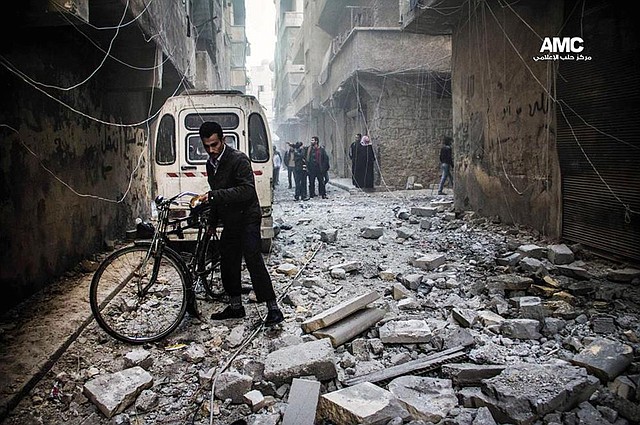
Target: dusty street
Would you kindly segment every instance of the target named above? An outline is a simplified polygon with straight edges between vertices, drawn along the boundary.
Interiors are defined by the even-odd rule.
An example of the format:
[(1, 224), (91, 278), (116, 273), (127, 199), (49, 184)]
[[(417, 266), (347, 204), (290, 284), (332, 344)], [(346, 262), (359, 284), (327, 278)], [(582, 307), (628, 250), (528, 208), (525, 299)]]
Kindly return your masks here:
[[(548, 247), (553, 243), (528, 230), (453, 211), (451, 195), (436, 196), (433, 190), (359, 192), (328, 185), (328, 198), (294, 201), (283, 171), (276, 193), (274, 216), (281, 229), (267, 262), (287, 321), (278, 329), (254, 331), (266, 309), (246, 296), (247, 319), (214, 323), (207, 318), (223, 304), (202, 301), (203, 321), (187, 317), (177, 331), (162, 342), (139, 347), (116, 342), (90, 320), (46, 374), (9, 414), (3, 424), (210, 424), (229, 424), (240, 418), (254, 424), (296, 423), (285, 415), (295, 397), (290, 392), (292, 379), (312, 380), (324, 372), (319, 393), (336, 395), (320, 399), (317, 423), (470, 424), (512, 423), (627, 424), (639, 421), (640, 271), (600, 259), (574, 246), (570, 251)], [(1, 337), (6, 393), (18, 391), (13, 379), (21, 370), (36, 376), (27, 358), (43, 358), (38, 340), (62, 338), (62, 329), (81, 327), (88, 309), (86, 288), (91, 272), (77, 272), (34, 301), (39, 308), (23, 306), (3, 317)], [(301, 325), (334, 306), (373, 293), (368, 312), (379, 308), (384, 314), (356, 336), (332, 346), (316, 359), (311, 345), (320, 340)], [(84, 385), (89, 381), (138, 366), (153, 380), (141, 386), (108, 418), (89, 397)], [(340, 390), (359, 387), (349, 380), (405, 364), (408, 372), (376, 381), (375, 389), (360, 383), (362, 404), (348, 405), (353, 393), (339, 397)], [(411, 370), (414, 361), (461, 347), (452, 359), (434, 363), (433, 367)], [(279, 353), (307, 353), (296, 371), (279, 367), (285, 360), (276, 358)], [(42, 315), (57, 318), (65, 323), (39, 322)], [(212, 376), (216, 395), (210, 405)]]

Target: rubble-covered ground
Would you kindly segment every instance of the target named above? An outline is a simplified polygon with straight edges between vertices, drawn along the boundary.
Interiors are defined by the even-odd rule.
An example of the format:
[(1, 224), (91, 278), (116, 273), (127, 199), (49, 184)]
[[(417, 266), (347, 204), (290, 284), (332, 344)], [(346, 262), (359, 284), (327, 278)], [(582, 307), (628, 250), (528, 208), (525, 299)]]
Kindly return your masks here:
[[(329, 186), (329, 199), (293, 200), (293, 191), (281, 186), (276, 189), (275, 218), (281, 228), (267, 261), (286, 320), (280, 327), (264, 330), (259, 324), (266, 307), (252, 303), (252, 294), (246, 295), (247, 319), (213, 322), (207, 318), (224, 304), (202, 301), (203, 320), (187, 317), (177, 331), (160, 343), (136, 346), (116, 342), (91, 322), (3, 423), (12, 425), (49, 424), (228, 424), (240, 419), (252, 424), (300, 423), (285, 413), (299, 408), (302, 417), (313, 417), (314, 395), (319, 391), (315, 423), (327, 424), (490, 424), (494, 423), (549, 424), (631, 424), (640, 422), (640, 319), (640, 271), (623, 264), (606, 261), (577, 246), (559, 245), (528, 229), (504, 225), (468, 212), (453, 210), (451, 196), (434, 196), (431, 190), (362, 193)], [(369, 303), (352, 312), (341, 312), (342, 335), (326, 323), (310, 328), (314, 318), (332, 308), (338, 309), (357, 298)], [(446, 352), (454, 355), (421, 368), (417, 366)], [(359, 326), (365, 329), (353, 337), (348, 334)], [(28, 353), (29, 347), (11, 347)], [(406, 371), (393, 376), (403, 364)]]

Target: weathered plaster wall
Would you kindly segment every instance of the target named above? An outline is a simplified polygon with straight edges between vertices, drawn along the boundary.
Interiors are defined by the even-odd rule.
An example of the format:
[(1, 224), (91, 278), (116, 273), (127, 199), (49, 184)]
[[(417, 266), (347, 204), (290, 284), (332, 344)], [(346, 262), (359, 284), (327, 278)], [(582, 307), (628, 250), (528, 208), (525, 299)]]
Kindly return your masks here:
[(373, 141), (379, 165), (375, 167), (376, 185), (387, 186), (391, 189), (404, 188), (408, 177), (415, 176), (417, 182), (426, 186), (437, 181), (439, 172), (439, 151), (442, 135), (451, 135), (451, 99), (449, 95), (442, 96), (442, 79), (426, 72), (410, 75), (397, 75), (386, 77), (360, 72), (346, 85), (349, 89), (345, 97), (334, 102), (337, 108), (332, 108), (323, 114), (325, 118), (324, 137), (331, 153), (334, 172), (341, 177), (351, 177), (350, 162), (347, 153), (355, 133), (369, 134)]
[[(122, 238), (126, 229), (133, 227), (135, 217), (149, 217), (148, 149), (146, 143), (146, 124), (130, 126), (145, 119), (175, 88), (154, 91), (153, 107), (150, 107), (153, 73), (124, 66), (110, 58), (105, 62), (105, 53), (96, 48), (95, 42), (107, 49), (112, 34), (84, 29), (90, 37), (82, 35), (77, 28), (69, 25), (49, 26), (27, 25), (23, 37), (0, 43), (0, 51), (6, 62), (0, 68), (0, 85), (3, 95), (0, 102), (0, 185), (2, 192), (0, 211), (0, 286), (5, 294), (0, 302), (0, 309), (5, 310), (45, 286), (54, 278), (73, 268), (82, 260), (103, 249), (106, 240)], [(143, 35), (138, 27), (130, 26), (122, 29), (110, 55), (131, 64), (143, 66), (133, 60), (131, 46), (138, 47)], [(175, 82), (177, 73), (171, 63), (183, 64), (187, 58), (180, 53), (190, 54), (194, 51), (181, 41), (173, 40), (180, 46), (173, 50), (173, 59), (165, 63), (163, 75)], [(162, 6), (174, 10), (176, 5), (156, 3), (153, 16), (162, 16)], [(140, 51), (140, 57), (148, 58), (148, 51)], [(145, 43), (153, 54), (154, 43)], [(160, 28), (158, 21), (149, 28)], [(172, 42), (163, 36), (163, 44)]]
[[(453, 111), (456, 208), (475, 210), (485, 216), (499, 216), (503, 221), (531, 226), (552, 237), (560, 234), (560, 174), (555, 142), (556, 127), (555, 112), (549, 93), (553, 93), (554, 71), (552, 61), (534, 61), (533, 56), (538, 55), (541, 43), (539, 35), (556, 35), (562, 16), (562, 2), (543, 1), (527, 5), (515, 4), (505, 9), (493, 0), (480, 3), (471, 13), (463, 25), (458, 27), (452, 37)], [(531, 26), (535, 33), (524, 24), (523, 20)]]

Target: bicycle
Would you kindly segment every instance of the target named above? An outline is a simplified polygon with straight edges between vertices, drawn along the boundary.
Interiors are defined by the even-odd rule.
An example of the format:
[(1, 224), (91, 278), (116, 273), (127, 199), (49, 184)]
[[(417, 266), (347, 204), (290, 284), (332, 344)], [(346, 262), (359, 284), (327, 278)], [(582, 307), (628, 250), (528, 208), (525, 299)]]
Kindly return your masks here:
[[(215, 227), (209, 223), (209, 204), (195, 205), (190, 202), (190, 213), (185, 217), (170, 219), (171, 206), (177, 204), (180, 198), (197, 195), (191, 192), (182, 192), (168, 199), (159, 196), (155, 201), (158, 212), (158, 221), (151, 239), (135, 241), (133, 245), (116, 250), (103, 260), (92, 278), (89, 294), (92, 313), (98, 324), (106, 333), (120, 341), (136, 344), (155, 342), (165, 338), (178, 327), (187, 312), (193, 315), (198, 315), (196, 298), (202, 291), (213, 300), (221, 295), (215, 289), (218, 285), (220, 258), (217, 248), (218, 237)], [(170, 234), (184, 240), (185, 229), (197, 229), (193, 253), (179, 253), (170, 247)]]

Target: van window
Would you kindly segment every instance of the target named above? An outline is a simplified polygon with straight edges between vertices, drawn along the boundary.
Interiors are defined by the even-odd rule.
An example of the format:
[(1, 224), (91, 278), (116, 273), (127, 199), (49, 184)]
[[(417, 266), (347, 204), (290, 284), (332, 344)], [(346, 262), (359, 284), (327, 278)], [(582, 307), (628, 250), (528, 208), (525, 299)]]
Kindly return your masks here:
[(162, 118), (159, 124), (157, 134), (155, 150), (156, 154), (156, 162), (160, 165), (169, 165), (174, 163), (176, 159), (176, 140), (175, 121), (172, 115), (166, 114)]
[(240, 121), (238, 115), (233, 113), (194, 113), (192, 114), (188, 114), (185, 118), (185, 127), (189, 130), (198, 130), (203, 122), (208, 121), (216, 121), (224, 129), (230, 130), (238, 127)]
[[(205, 163), (209, 157), (202, 144), (202, 142), (198, 134), (192, 134), (187, 137), (187, 162), (196, 164), (201, 163)], [(234, 134), (227, 134), (224, 138), (227, 145), (236, 149), (238, 145), (237, 140), (237, 136)]]
[(270, 156), (266, 126), (261, 115), (257, 113), (252, 113), (249, 117), (249, 129), (248, 133), (249, 145), (249, 157), (254, 162), (267, 162)]

